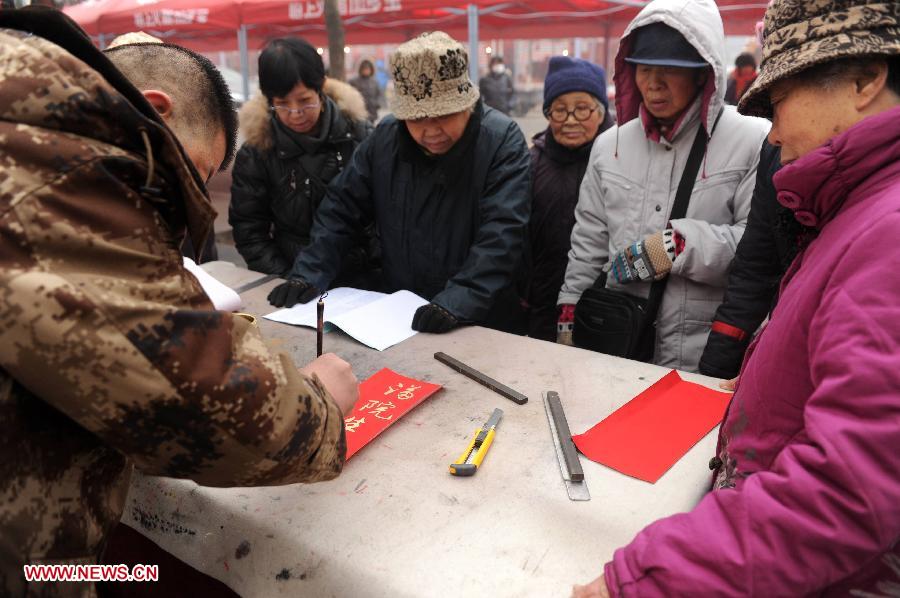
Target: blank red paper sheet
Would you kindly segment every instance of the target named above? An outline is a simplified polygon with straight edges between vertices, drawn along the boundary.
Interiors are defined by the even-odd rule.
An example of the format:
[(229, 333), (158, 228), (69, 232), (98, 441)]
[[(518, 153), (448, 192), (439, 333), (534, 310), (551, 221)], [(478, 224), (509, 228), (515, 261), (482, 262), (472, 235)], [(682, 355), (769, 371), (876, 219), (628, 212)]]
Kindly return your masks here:
[(633, 477), (654, 483), (701, 439), (720, 423), (732, 395), (685, 381), (673, 370), (646, 390), (586, 432), (572, 437), (578, 449), (590, 459)]

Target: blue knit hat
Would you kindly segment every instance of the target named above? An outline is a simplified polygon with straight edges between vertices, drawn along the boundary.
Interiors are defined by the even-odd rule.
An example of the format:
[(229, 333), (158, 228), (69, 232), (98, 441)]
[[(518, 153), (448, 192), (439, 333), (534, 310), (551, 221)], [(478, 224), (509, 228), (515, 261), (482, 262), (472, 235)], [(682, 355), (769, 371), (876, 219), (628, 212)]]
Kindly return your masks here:
[(566, 93), (579, 91), (588, 93), (597, 98), (608, 112), (608, 100), (606, 88), (606, 74), (602, 68), (592, 63), (581, 59), (562, 56), (557, 56), (550, 59), (548, 72), (544, 84), (544, 95), (543, 110), (546, 114), (555, 98)]

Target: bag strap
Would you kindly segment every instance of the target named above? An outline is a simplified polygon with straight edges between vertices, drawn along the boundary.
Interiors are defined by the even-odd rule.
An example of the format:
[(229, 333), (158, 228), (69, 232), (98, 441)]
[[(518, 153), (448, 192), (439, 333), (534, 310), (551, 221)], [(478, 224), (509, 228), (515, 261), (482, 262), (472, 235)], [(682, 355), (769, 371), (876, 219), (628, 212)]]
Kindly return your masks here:
[[(685, 217), (697, 175), (707, 147), (708, 138), (702, 122), (700, 123), (679, 183), (671, 212), (668, 221)], [(661, 305), (663, 294), (671, 276), (667, 276), (661, 280), (652, 283), (649, 295), (642, 334), (642, 338), (654, 331), (654, 323)], [(722, 114), (721, 109), (713, 125), (713, 132)]]

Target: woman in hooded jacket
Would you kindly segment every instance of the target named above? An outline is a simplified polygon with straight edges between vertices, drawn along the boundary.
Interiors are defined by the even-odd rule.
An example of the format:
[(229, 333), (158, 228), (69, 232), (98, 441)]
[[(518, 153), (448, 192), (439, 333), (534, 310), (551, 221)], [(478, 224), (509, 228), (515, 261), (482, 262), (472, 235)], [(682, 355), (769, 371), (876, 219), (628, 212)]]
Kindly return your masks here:
[(900, 214), (900, 3), (835, 0), (825, 3), (776, 0), (767, 8), (761, 75), (741, 99), (741, 111), (773, 117), (769, 141), (781, 150), (782, 169), (773, 177), (778, 199), (807, 230), (798, 253), (781, 282), (778, 302), (769, 321), (750, 346), (719, 435), (713, 488), (692, 511), (663, 519), (645, 528), (604, 567), (604, 576), (575, 591), (575, 597), (630, 596), (896, 596), (900, 581), (900, 328), (900, 245), (896, 243)]
[[(639, 297), (648, 297), (652, 281), (669, 277), (656, 320), (655, 338), (649, 338), (655, 364), (696, 372), (716, 308), (721, 303), (730, 263), (746, 223), (761, 146), (769, 125), (765, 120), (740, 116), (733, 107), (725, 107), (724, 29), (718, 10), (713, 0), (655, 0), (646, 6), (627, 28), (615, 60), (617, 125), (596, 140), (579, 194), (565, 280), (558, 297), (560, 342), (570, 342), (575, 306), (584, 291), (595, 283), (607, 263), (613, 264), (606, 286)], [(707, 137), (707, 145), (684, 218), (669, 219), (677, 189), (698, 130)], [(652, 264), (651, 268), (637, 268), (640, 263)]]
[[(297, 255), (309, 242), (312, 222), (330, 181), (348, 164), (355, 149), (372, 131), (362, 96), (349, 85), (326, 77), (323, 63), (315, 48), (300, 38), (280, 38), (270, 42), (259, 56), (259, 78), (261, 94), (249, 101), (240, 114), (241, 132), (245, 140), (236, 157), (232, 175), (232, 193), (229, 215), (236, 247), (250, 269), (280, 276), (289, 272)], [(377, 250), (370, 235), (361, 235), (347, 260), (338, 282), (366, 286)]]

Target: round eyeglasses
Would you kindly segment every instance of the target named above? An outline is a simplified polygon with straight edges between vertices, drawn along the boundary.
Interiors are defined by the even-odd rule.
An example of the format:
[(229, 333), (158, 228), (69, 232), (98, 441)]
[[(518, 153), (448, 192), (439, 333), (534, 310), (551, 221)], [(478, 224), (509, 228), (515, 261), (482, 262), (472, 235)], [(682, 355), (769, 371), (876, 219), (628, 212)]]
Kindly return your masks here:
[(587, 121), (592, 115), (592, 114), (600, 108), (599, 106), (587, 107), (589, 106), (579, 106), (572, 110), (568, 110), (564, 107), (560, 106), (552, 109), (545, 115), (554, 122), (559, 123), (563, 123), (568, 119), (569, 115), (573, 115), (576, 121)]

